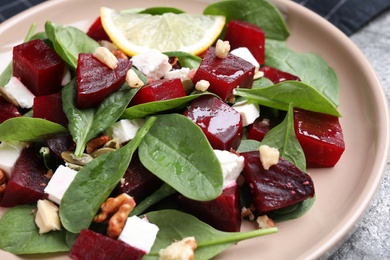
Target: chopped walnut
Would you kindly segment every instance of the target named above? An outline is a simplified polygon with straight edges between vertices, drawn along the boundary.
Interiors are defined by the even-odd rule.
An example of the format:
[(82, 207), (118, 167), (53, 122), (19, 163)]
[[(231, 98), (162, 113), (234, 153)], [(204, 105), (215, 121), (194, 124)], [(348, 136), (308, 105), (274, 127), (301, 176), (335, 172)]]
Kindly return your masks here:
[(102, 147), (104, 145), (112, 139), (107, 135), (102, 135), (100, 136), (95, 138), (89, 141), (86, 146), (86, 150), (88, 154), (90, 154), (98, 148)]
[(225, 59), (227, 56), (230, 50), (230, 46), (229, 41), (223, 41), (219, 39), (216, 44), (216, 49), (215, 47), (216, 55), (216, 56), (222, 59)]
[(0, 200), (3, 196), (6, 188), (6, 179), (5, 174), (0, 168)]
[(249, 208), (243, 207), (241, 211), (241, 216), (242, 218), (247, 217), (249, 217), (247, 218), (251, 221), (253, 221), (255, 217), (251, 209)]
[(194, 237), (188, 237), (178, 241), (174, 242), (166, 248), (159, 251), (159, 255), (161, 260), (193, 260), (194, 258), (194, 252), (197, 247), (197, 245), (196, 241)]
[(259, 225), (260, 230), (261, 229), (264, 228), (268, 228), (275, 227), (275, 225), (274, 221), (267, 216), (268, 215), (262, 215), (264, 216), (259, 216), (256, 220), (256, 221)]
[(124, 52), (118, 49), (114, 49), (116, 50), (111, 50), (112, 54), (117, 58), (120, 59), (118, 58), (126, 59), (128, 60), (129, 58)]
[(202, 92), (208, 91), (206, 90), (209, 88), (210, 84), (210, 82), (206, 80), (201, 80), (197, 82), (195, 86), (195, 89)]
[(109, 218), (108, 224), (108, 228), (107, 232), (109, 237), (116, 239), (122, 231), (125, 225), (127, 219), (129, 215), (134, 208), (136, 204), (133, 198), (125, 193), (123, 193), (115, 198), (109, 198), (102, 204), (101, 209), (101, 213), (94, 217), (94, 222), (100, 223), (105, 221)]

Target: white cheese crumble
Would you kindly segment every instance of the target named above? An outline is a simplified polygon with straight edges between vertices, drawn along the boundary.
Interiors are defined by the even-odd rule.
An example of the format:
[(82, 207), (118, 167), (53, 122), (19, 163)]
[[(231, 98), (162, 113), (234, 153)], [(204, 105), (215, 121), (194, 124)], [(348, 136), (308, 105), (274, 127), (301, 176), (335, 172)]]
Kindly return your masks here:
[(12, 77), (8, 83), (4, 86), (4, 90), (6, 90), (8, 94), (12, 96), (18, 103), (20, 107), (25, 108), (30, 108), (33, 106), (35, 95), (17, 78), (16, 77)]
[(116, 138), (120, 144), (127, 142), (133, 139), (135, 136), (138, 130), (144, 125), (145, 121), (144, 119), (138, 119), (132, 120), (128, 119), (124, 119), (117, 122), (106, 131), (108, 136), (109, 136), (114, 139)]
[(275, 148), (270, 147), (267, 145), (261, 145), (259, 149), (260, 154), (260, 158), (262, 165), (265, 170), (269, 170), (270, 167), (277, 164), (279, 160), (279, 150)]
[(131, 58), (132, 63), (135, 67), (149, 78), (153, 80), (157, 80), (163, 78), (166, 73), (173, 68), (169, 62), (169, 57), (157, 50), (153, 49), (152, 50), (146, 51), (137, 55)]
[(230, 53), (243, 59), (251, 63), (255, 66), (255, 73), (254, 78), (256, 79), (261, 77), (265, 74), (264, 73), (259, 71), (260, 67), (260, 65), (248, 48), (244, 47), (240, 47), (231, 51)]
[(232, 106), (237, 112), (239, 112), (242, 118), (242, 123), (243, 127), (247, 126), (253, 123), (260, 115), (260, 110), (259, 105), (252, 103), (246, 103), (242, 104), (236, 104)]
[(4, 173), (7, 179), (10, 179), (12, 170), (23, 149), (27, 147), (27, 143), (21, 142), (1, 142), (0, 145), (0, 168)]
[(233, 186), (235, 184), (238, 177), (242, 171), (244, 167), (244, 157), (242, 156), (238, 156), (237, 154), (224, 150), (213, 150), (216, 155), (221, 165), (223, 174), (224, 181), (223, 182), (223, 189)]
[(182, 81), (188, 80), (189, 79), (188, 75), (190, 72), (191, 71), (190, 68), (182, 67), (181, 69), (177, 69), (171, 70), (165, 73), (164, 78), (167, 79), (173, 79), (178, 78)]
[(78, 172), (62, 165), (60, 165), (56, 170), (44, 190), (45, 193), (48, 194), (48, 199), (58, 204), (60, 204), (60, 203), (65, 192), (75, 177), (77, 173)]
[(35, 222), (39, 229), (39, 233), (41, 234), (46, 233), (50, 231), (60, 230), (61, 226), (59, 214), (59, 208), (53, 203), (47, 200), (38, 200), (37, 205), (37, 209), (38, 209), (35, 216)]

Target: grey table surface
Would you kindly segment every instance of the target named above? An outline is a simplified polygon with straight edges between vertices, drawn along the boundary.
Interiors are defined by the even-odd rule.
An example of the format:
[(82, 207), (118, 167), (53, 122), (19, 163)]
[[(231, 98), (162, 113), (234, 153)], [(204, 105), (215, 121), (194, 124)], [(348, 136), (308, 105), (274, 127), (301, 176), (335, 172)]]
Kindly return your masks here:
[[(350, 237), (329, 259), (336, 260), (341, 259), (345, 260), (366, 259), (390, 259), (390, 159), (388, 159), (384, 178), (374, 199), (371, 206), (359, 223), (357, 223), (355, 232)], [(366, 57), (375, 71), (385, 92), (388, 102), (390, 102), (390, 10), (377, 18), (349, 38), (360, 48), (360, 49)]]

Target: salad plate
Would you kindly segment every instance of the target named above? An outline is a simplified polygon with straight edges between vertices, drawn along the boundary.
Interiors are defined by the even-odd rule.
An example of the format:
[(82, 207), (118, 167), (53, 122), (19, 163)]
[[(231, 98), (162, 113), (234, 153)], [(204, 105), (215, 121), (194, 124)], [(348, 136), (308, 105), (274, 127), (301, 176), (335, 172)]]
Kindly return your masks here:
[[(240, 242), (219, 255), (216, 259), (309, 259), (326, 258), (348, 236), (367, 209), (381, 182), (389, 152), (390, 137), (389, 108), (384, 94), (376, 75), (360, 50), (340, 31), (321, 17), (294, 2), (285, 0), (273, 0), (285, 17), (291, 34), (287, 44), (293, 49), (300, 52), (313, 52), (319, 54), (335, 71), (340, 81), (340, 103), (339, 112), (343, 115), (340, 119), (344, 134), (346, 149), (337, 165), (332, 168), (309, 169), (316, 188), (317, 199), (312, 209), (305, 215), (297, 219), (277, 224), (279, 233)], [(44, 23), (48, 20), (65, 25), (70, 25), (86, 30), (99, 15), (99, 7), (104, 6), (116, 9), (141, 8), (162, 6), (161, 1), (157, 0), (132, 1), (110, 0), (54, 0), (43, 3), (13, 17), (0, 25), (0, 71), (3, 71), (10, 60), (13, 46), (22, 42), (32, 23), (37, 23), (37, 32), (43, 30)], [(210, 1), (180, 0), (165, 0), (162, 5), (174, 7), (193, 13), (201, 13)], [(40, 259), (67, 259), (66, 253), (35, 256)], [(0, 259), (20, 259), (24, 256), (16, 256), (0, 250)], [(254, 229), (253, 223), (243, 223), (242, 230)], [(0, 209), (0, 215), (4, 214), (4, 209)]]

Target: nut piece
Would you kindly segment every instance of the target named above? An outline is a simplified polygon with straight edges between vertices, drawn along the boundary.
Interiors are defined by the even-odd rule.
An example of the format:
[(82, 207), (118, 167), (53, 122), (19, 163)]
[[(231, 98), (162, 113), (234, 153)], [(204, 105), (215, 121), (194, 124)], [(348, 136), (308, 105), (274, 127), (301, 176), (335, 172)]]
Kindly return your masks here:
[(262, 215), (264, 216), (259, 216), (256, 220), (256, 221), (259, 225), (259, 227), (260, 229), (267, 228), (275, 227), (275, 225), (274, 221), (267, 216), (268, 215)]
[(89, 141), (88, 142), (86, 146), (86, 150), (88, 154), (90, 154), (98, 148), (102, 147), (104, 145), (112, 139), (107, 135), (102, 135), (100, 136), (95, 138)]
[(5, 174), (0, 168), (0, 201), (3, 196), (5, 191), (6, 185), (6, 179)]
[(178, 241), (174, 242), (166, 248), (159, 251), (159, 255), (161, 260), (193, 260), (194, 258), (194, 252), (197, 247), (197, 245), (196, 241), (194, 237), (188, 237)]
[(115, 57), (119, 59), (120, 58), (128, 60), (129, 58), (124, 52), (118, 49), (114, 49), (116, 50), (111, 50), (111, 51)]
[(210, 85), (209, 81), (205, 80), (201, 80), (197, 82), (195, 86), (195, 89), (202, 92), (208, 91), (206, 90), (208, 89)]
[(225, 59), (227, 56), (230, 50), (230, 46), (229, 41), (223, 41), (220, 39), (219, 38), (216, 44), (216, 48), (215, 50), (216, 52), (216, 56), (222, 59)]
[(103, 63), (108, 67), (112, 69), (116, 69), (118, 65), (118, 60), (114, 54), (108, 49), (104, 47), (97, 47), (92, 55)]
[(0, 86), (0, 95), (3, 96), (4, 99), (10, 103), (17, 107), (20, 107), (20, 105), (18, 101), (9, 93), (8, 92), (4, 87)]
[(109, 225), (107, 230), (108, 236), (115, 239), (119, 236), (123, 229), (125, 225), (127, 219), (130, 213), (134, 208), (136, 204), (133, 198), (125, 193), (123, 193), (115, 198), (109, 198), (102, 204), (101, 209), (101, 213), (94, 217), (94, 222), (100, 223), (106, 221), (109, 217), (110, 219), (108, 223)]
[(269, 147), (270, 146), (265, 145), (261, 145), (259, 149), (260, 154), (260, 158), (262, 165), (265, 170), (269, 170), (270, 167), (277, 164), (279, 160), (279, 153), (278, 149)]
[(139, 88), (143, 86), (144, 86), (144, 82), (141, 80), (133, 69), (131, 69), (127, 71), (126, 77), (126, 81), (131, 88)]

